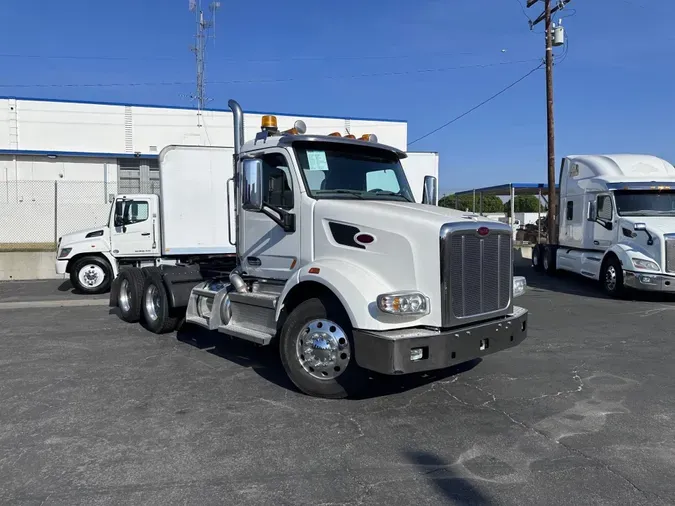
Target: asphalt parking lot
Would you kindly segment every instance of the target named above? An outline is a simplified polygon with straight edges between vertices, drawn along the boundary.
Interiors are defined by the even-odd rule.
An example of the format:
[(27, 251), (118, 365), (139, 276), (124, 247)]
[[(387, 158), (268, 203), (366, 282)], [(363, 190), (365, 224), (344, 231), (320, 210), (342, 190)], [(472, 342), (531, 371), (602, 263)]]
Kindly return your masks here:
[(312, 399), (294, 391), (273, 352), (234, 342), (214, 341), (201, 331), (185, 326), (178, 335), (156, 336), (109, 313), (103, 297), (90, 306), (57, 307), (60, 300), (77, 298), (48, 281), (39, 289), (18, 283), (0, 284), (0, 503), (25, 505), (167, 504), (316, 505), (368, 504), (595, 505), (654, 505), (675, 503), (675, 374), (673, 370), (675, 303), (649, 299), (620, 301), (607, 300), (592, 285), (568, 276), (552, 279), (528, 272), (529, 291), (517, 302), (530, 310), (529, 338), (519, 347), (451, 371), (390, 382), (374, 381), (364, 399), (339, 401)]

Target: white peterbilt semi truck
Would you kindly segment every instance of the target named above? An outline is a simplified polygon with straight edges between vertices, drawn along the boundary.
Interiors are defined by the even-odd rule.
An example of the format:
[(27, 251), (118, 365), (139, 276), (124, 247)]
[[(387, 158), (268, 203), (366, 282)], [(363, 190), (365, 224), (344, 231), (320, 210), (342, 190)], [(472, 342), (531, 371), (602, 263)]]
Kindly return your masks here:
[[(205, 260), (144, 268), (131, 267), (120, 272), (111, 289), (110, 304), (126, 322), (140, 322), (154, 333), (172, 332), (183, 320), (234, 338), (247, 340), (261, 346), (277, 345), (286, 373), (299, 390), (314, 397), (341, 398), (363, 388), (368, 373), (395, 375), (440, 369), (514, 347), (527, 338), (527, 310), (514, 305), (514, 298), (525, 292), (525, 279), (513, 276), (511, 228), (506, 225), (436, 206), (437, 178), (425, 176), (423, 203), (415, 203), (401, 161), (407, 154), (364, 134), (360, 139), (306, 134), (302, 123), (280, 132), (273, 116), (264, 116), (261, 130), (252, 141), (244, 142), (243, 112), (237, 103), (231, 100), (235, 129), (234, 154), (230, 163), (218, 168), (224, 176), (229, 208), (218, 211), (230, 219), (222, 227), (236, 251), (235, 266), (226, 269)], [(213, 213), (207, 204), (212, 192), (205, 188), (202, 200), (187, 172), (182, 185), (186, 206)], [(114, 219), (123, 227), (128, 217), (121, 214)]]
[(553, 273), (557, 270), (570, 271), (598, 281), (609, 296), (620, 297), (627, 288), (650, 291), (675, 292), (675, 168), (667, 161), (651, 155), (629, 154), (611, 154), (607, 155), (579, 155), (563, 157), (560, 170), (559, 206), (555, 219), (558, 238), (557, 244), (537, 244), (533, 250), (532, 263), (535, 269)]
[[(59, 238), (55, 266), (56, 273), (69, 275), (71, 283), (77, 291), (87, 294), (105, 293), (109, 290), (113, 279), (126, 267), (145, 267), (183, 263), (213, 263), (216, 256), (225, 265), (233, 265), (235, 250), (227, 235), (227, 179), (232, 175), (222, 168), (231, 166), (234, 149), (230, 147), (174, 146), (162, 150), (159, 157), (161, 191), (162, 197), (152, 194), (117, 195), (112, 203), (107, 224), (65, 235)], [(412, 152), (405, 158), (403, 168), (416, 201), (420, 202), (422, 198), (424, 178), (429, 175), (438, 178), (439, 166), (438, 154), (430, 152)]]

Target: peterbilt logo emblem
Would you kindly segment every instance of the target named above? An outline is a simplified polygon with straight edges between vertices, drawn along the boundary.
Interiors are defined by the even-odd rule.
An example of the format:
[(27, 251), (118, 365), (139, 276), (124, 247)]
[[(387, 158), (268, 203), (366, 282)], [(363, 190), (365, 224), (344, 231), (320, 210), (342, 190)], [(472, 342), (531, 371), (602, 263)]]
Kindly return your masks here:
[(478, 235), (483, 236), (485, 236), (489, 234), (489, 228), (484, 226), (482, 226), (477, 229), (477, 231)]

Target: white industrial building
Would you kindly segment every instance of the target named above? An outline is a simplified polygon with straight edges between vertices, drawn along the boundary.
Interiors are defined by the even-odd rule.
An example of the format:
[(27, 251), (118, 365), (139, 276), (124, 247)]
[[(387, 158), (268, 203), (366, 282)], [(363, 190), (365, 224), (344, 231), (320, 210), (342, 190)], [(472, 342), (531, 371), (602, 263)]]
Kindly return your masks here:
[[(0, 250), (51, 249), (60, 235), (107, 221), (111, 196), (118, 192), (158, 192), (158, 154), (166, 145), (175, 144), (233, 146), (233, 124), (231, 110), (205, 110), (198, 116), (196, 109), (113, 103), (100, 103), (8, 97), (1, 97), (0, 102)], [(259, 131), (262, 114), (276, 114), (280, 129), (291, 128), (295, 120), (301, 119), (306, 122), (308, 133), (327, 134), (336, 131), (358, 135), (375, 133), (380, 142), (407, 150), (407, 122), (381, 119), (346, 118), (286, 114), (265, 112), (245, 112), (246, 138), (252, 138)]]

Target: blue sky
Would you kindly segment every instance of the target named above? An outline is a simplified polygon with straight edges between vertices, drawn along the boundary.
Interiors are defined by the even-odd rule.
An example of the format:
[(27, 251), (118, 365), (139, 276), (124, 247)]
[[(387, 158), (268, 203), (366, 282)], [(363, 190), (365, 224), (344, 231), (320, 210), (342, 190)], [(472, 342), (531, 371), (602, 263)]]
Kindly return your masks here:
[[(229, 98), (236, 98), (246, 109), (328, 115), (407, 119), (410, 142), (476, 105), (537, 66), (544, 48), (541, 24), (531, 33), (520, 0), (449, 1), (445, 0), (386, 0), (326, 2), (298, 0), (291, 2), (223, 2), (207, 52), (207, 94), (213, 100), (209, 106), (224, 108)], [(21, 2), (6, 0), (1, 4), (0, 59), (3, 68), (0, 95), (185, 105), (194, 89), (194, 56), (189, 50), (196, 27), (187, 0), (45, 1)], [(675, 3), (664, 0), (573, 0), (562, 13), (569, 43), (566, 56), (555, 68), (556, 159), (571, 153), (645, 152), (675, 161), (675, 90), (675, 33), (671, 27), (675, 14)], [(491, 102), (444, 129), (410, 146), (410, 150), (439, 151), (441, 159), (441, 189), (446, 191), (513, 181), (546, 181), (545, 81), (542, 69)], [(112, 83), (156, 83), (183, 82), (179, 85), (107, 86)], [(542, 10), (539, 5), (525, 11), (533, 17)], [(84, 83), (103, 86), (63, 86)]]

